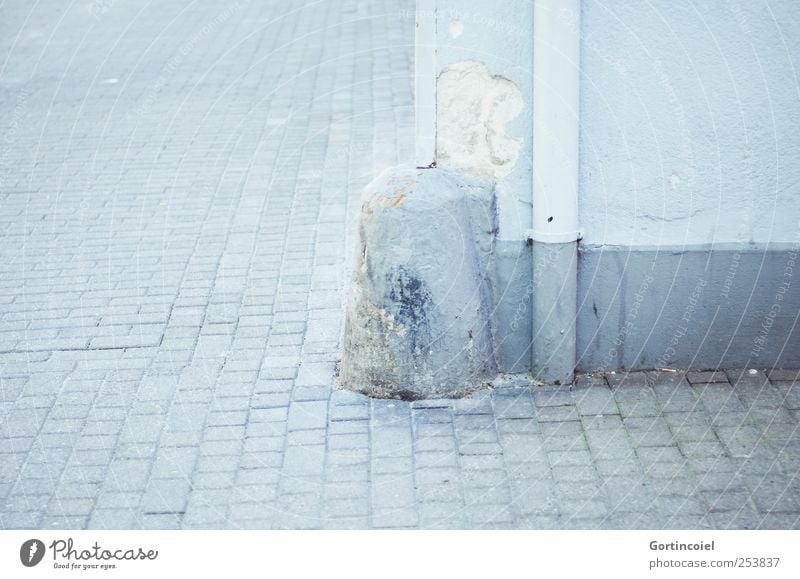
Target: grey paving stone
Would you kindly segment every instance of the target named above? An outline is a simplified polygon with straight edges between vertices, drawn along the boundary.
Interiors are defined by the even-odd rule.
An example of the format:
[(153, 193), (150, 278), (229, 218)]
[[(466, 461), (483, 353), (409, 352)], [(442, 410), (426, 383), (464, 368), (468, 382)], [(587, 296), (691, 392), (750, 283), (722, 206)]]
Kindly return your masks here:
[(104, 484), (104, 490), (119, 492), (131, 491), (140, 492), (144, 491), (149, 475), (152, 464), (149, 460), (143, 459), (133, 459), (131, 460), (116, 460), (109, 465)]
[(250, 407), (254, 409), (267, 409), (288, 407), (290, 399), (289, 393), (277, 392), (268, 393), (264, 392), (259, 392), (253, 396), (250, 402)]
[(650, 466), (654, 463), (663, 462), (683, 462), (683, 456), (678, 448), (674, 446), (662, 446), (660, 447), (637, 447), (636, 452), (637, 456), (642, 463), (646, 466)]
[[(480, 414), (470, 414), (468, 415), (456, 415), (453, 419), (453, 425), (457, 432), (484, 431), (492, 431), (496, 429), (497, 423), (494, 416), (490, 414), (486, 415)], [(508, 424), (505, 420), (503, 423)], [(530, 422), (525, 421), (526, 424)]]
[(587, 450), (588, 446), (585, 438), (578, 436), (547, 436), (543, 438), (543, 446), (548, 452), (567, 451), (578, 451)]
[(772, 444), (760, 434), (757, 429), (749, 425), (747, 426), (715, 427), (715, 431), (719, 439), (725, 447), (730, 456), (735, 457), (746, 458), (763, 451), (767, 451), (767, 456), (771, 456)]
[(419, 452), (415, 454), (415, 466), (420, 468), (437, 467), (445, 467), (456, 466), (458, 462), (458, 454), (451, 452), (431, 452), (419, 453)]
[(374, 510), (384, 510), (407, 507), (413, 508), (415, 499), (414, 482), (413, 476), (406, 474), (388, 474), (386, 475), (374, 475), (371, 479), (371, 485), (370, 502)]
[(727, 383), (704, 384), (692, 385), (696, 395), (703, 405), (707, 413), (714, 415), (726, 413), (746, 412), (745, 408), (732, 387)]
[(642, 472), (642, 468), (639, 462), (632, 456), (621, 458), (610, 458), (596, 457), (595, 462), (595, 467), (601, 476), (622, 476), (637, 475)]
[(401, 457), (397, 458), (393, 457), (386, 458), (378, 457), (374, 458), (371, 463), (371, 471), (377, 474), (408, 472), (412, 470), (412, 459), (409, 455), (408, 457)]
[(800, 492), (795, 484), (781, 477), (766, 475), (758, 483), (751, 485), (752, 491), (750, 496), (755, 505), (758, 512), (765, 513), (797, 514), (800, 503)]
[(338, 405), (330, 407), (330, 421), (344, 421), (369, 420), (369, 406), (365, 405)]
[(350, 519), (354, 526), (340, 526), (341, 523), (332, 525), (328, 524), (325, 528), (365, 528), (364, 524), (367, 520), (369, 513), (369, 504), (367, 500), (360, 500), (348, 498), (338, 499), (326, 500), (323, 509), (324, 517), (330, 521), (330, 519)]
[(469, 487), (464, 489), (464, 498), (465, 504), (468, 508), (477, 505), (497, 505), (501, 507), (509, 504), (511, 500), (511, 494), (509, 488), (505, 486), (485, 486), (481, 487)]
[(771, 369), (766, 372), (771, 382), (800, 382), (800, 370), (794, 369)]
[(194, 466), (197, 460), (198, 452), (196, 448), (186, 447), (181, 448), (160, 448), (156, 454), (155, 461), (150, 472), (150, 476), (154, 478), (190, 478), (194, 470)]
[(452, 413), (450, 409), (436, 408), (420, 408), (414, 410), (412, 413), (412, 419), (417, 424), (450, 424), (452, 421)]
[(674, 460), (664, 461), (644, 462), (640, 460), (643, 464), (643, 470), (646, 475), (654, 479), (666, 479), (673, 482), (676, 478), (691, 476), (692, 472), (688, 462), (684, 460)]
[(710, 528), (724, 530), (734, 529), (749, 530), (760, 529), (765, 515), (759, 514), (749, 509), (747, 510), (731, 511), (711, 513), (705, 515), (704, 519)]
[[(492, 488), (504, 485), (509, 477), (509, 473), (500, 469), (494, 470), (465, 470), (461, 469), (460, 478), (463, 489), (488, 488)], [(454, 480), (452, 473), (448, 473), (447, 478), (443, 478), (441, 482), (448, 481), (449, 487), (451, 491), (455, 491), (457, 487), (453, 486)]]
[(597, 385), (593, 387), (580, 389), (573, 389), (573, 395), (578, 411), (581, 416), (592, 415), (615, 415), (620, 413), (619, 409), (613, 396), (611, 390), (601, 385)]
[(614, 391), (614, 398), (623, 418), (636, 416), (634, 417), (661, 416), (661, 407), (654, 393), (650, 387), (643, 385), (634, 387), (632, 384), (628, 384), (624, 387), (617, 387)]
[(683, 515), (705, 515), (709, 508), (696, 498), (683, 496), (678, 497), (666, 496), (661, 495), (656, 500), (656, 504), (659, 511), (667, 514), (668, 523), (676, 522), (672, 524), (682, 525), (678, 522)]
[(569, 406), (563, 405), (561, 406), (545, 406), (537, 409), (536, 418), (540, 423), (553, 422), (557, 422), (578, 421), (580, 418), (575, 406)]
[(644, 429), (627, 429), (627, 435), (634, 445), (641, 447), (658, 446), (668, 446), (674, 444), (675, 440), (672, 432), (658, 421), (654, 421), (651, 428)]
[(373, 510), (370, 517), (371, 527), (378, 528), (415, 528), (419, 523), (419, 515), (415, 508), (403, 508), (401, 509)]
[(543, 438), (560, 437), (567, 437), (580, 438), (583, 433), (582, 422), (547, 422), (539, 425), (539, 429)]
[(620, 416), (616, 415), (588, 415), (581, 417), (582, 426), (587, 431), (593, 430), (620, 429), (622, 428), (622, 421)]
[(610, 515), (615, 517), (620, 513), (650, 513), (656, 509), (655, 501), (657, 494), (643, 477), (622, 474), (607, 477), (603, 479), (601, 489), (606, 499)]
[(501, 444), (503, 448), (503, 458), (505, 462), (510, 468), (518, 463), (533, 462), (546, 462), (547, 458), (543, 441), (541, 437), (530, 435), (524, 435), (517, 437), (502, 437)]
[(175, 530), (180, 529), (181, 525), (182, 515), (170, 513), (143, 513), (137, 520), (139, 528), (147, 530), (149, 529), (156, 530)]
[(686, 377), (689, 382), (694, 385), (696, 384), (715, 383), (728, 383), (728, 375), (723, 371), (707, 371), (703, 372), (687, 372)]
[(195, 473), (192, 478), (192, 485), (193, 489), (227, 489), (233, 486), (236, 478), (236, 471), (224, 471), (222, 472), (211, 472)]
[(453, 409), (455, 415), (468, 415), (472, 414), (483, 415), (491, 415), (493, 411), (491, 401), (491, 397), (486, 395), (480, 396), (479, 393), (475, 393), (471, 398), (460, 399), (454, 401)]
[(326, 401), (330, 394), (330, 388), (322, 386), (296, 386), (292, 392), (292, 401)]
[[(496, 418), (500, 419), (527, 418), (531, 418), (537, 415), (533, 400), (528, 389), (515, 389), (513, 390), (495, 391), (493, 396), (494, 412)], [(520, 392), (515, 392), (515, 390), (523, 390)]]
[(321, 476), (324, 470), (325, 458), (325, 449), (323, 445), (311, 446), (290, 446), (286, 448), (282, 470), (283, 476), (289, 477), (302, 476)]
[[(586, 528), (583, 519), (601, 519), (606, 517), (608, 513), (608, 506), (601, 500), (567, 500), (559, 502), (560, 512), (568, 519), (565, 522), (565, 528)], [(568, 523), (574, 523), (574, 527)]]
[(578, 481), (591, 481), (597, 479), (598, 473), (593, 465), (580, 465), (568, 466), (554, 465), (552, 468), (552, 472), (553, 478), (557, 481), (565, 481), (569, 482)]
[(504, 451), (498, 442), (481, 442), (459, 441), (458, 448), (458, 452), (461, 456), (472, 455), (487, 455), (500, 454)]
[(327, 440), (327, 432), (322, 429), (316, 429), (314, 430), (307, 430), (291, 431), (286, 434), (286, 444), (294, 446), (317, 445), (325, 445)]
[(152, 479), (148, 484), (142, 500), (142, 511), (147, 514), (183, 513), (185, 510), (191, 486), (187, 480), (183, 479)]
[(592, 453), (587, 450), (570, 450), (572, 449), (564, 451), (552, 451), (548, 452), (550, 463), (553, 468), (561, 466), (591, 466), (593, 459)]
[(797, 530), (800, 525), (800, 516), (794, 514), (768, 513), (762, 517), (759, 523), (759, 529), (784, 530)]
[[(416, 453), (425, 452), (443, 452), (453, 454), (456, 452), (456, 439), (448, 437), (431, 437), (433, 438), (416, 439), (414, 442), (414, 449)], [(464, 442), (468, 444), (478, 442), (483, 442), (482, 440), (474, 438), (470, 436), (466, 436)]]
[(247, 485), (253, 485), (276, 484), (280, 478), (280, 471), (272, 466), (265, 468), (260, 468), (242, 469), (237, 471), (236, 484)]
[(137, 520), (137, 514), (138, 510), (135, 508), (122, 508), (118, 509), (95, 509), (89, 518), (87, 525), (87, 529), (118, 530), (125, 530), (138, 527)]
[(679, 443), (678, 447), (683, 455), (688, 458), (716, 458), (726, 456), (725, 448), (719, 443), (714, 440), (709, 442), (685, 442)]
[(265, 469), (272, 468), (276, 469), (280, 468), (283, 462), (284, 456), (282, 452), (277, 452), (271, 451), (269, 452), (246, 452), (241, 456), (239, 464), (239, 469)]
[(540, 408), (555, 406), (571, 406), (573, 403), (572, 394), (566, 388), (546, 387), (534, 388), (532, 392), (533, 398), (536, 406)]
[(372, 455), (376, 457), (389, 457), (393, 458), (411, 456), (413, 453), (412, 435), (410, 429), (399, 427), (383, 427), (378, 429), (373, 430), (371, 434), (371, 447)]
[(638, 389), (648, 384), (648, 374), (645, 372), (623, 371), (617, 372), (611, 371), (613, 372), (606, 372), (604, 376), (606, 381), (614, 390), (628, 387)]
[(697, 424), (676, 425), (670, 427), (674, 440), (678, 442), (701, 442), (712, 443), (718, 440), (714, 430), (710, 424), (701, 423)]
[(737, 512), (743, 510), (753, 509), (754, 507), (750, 497), (750, 493), (746, 492), (724, 489), (722, 492), (718, 491), (709, 491), (702, 493), (703, 502), (708, 505), (706, 512), (712, 513), (721, 512)]
[(663, 412), (691, 412), (699, 409), (700, 402), (695, 395), (694, 391), (686, 381), (678, 384), (657, 384), (653, 385), (653, 389)]
[(773, 382), (773, 384), (780, 393), (783, 398), (783, 405), (790, 410), (795, 410), (800, 409), (800, 382)]

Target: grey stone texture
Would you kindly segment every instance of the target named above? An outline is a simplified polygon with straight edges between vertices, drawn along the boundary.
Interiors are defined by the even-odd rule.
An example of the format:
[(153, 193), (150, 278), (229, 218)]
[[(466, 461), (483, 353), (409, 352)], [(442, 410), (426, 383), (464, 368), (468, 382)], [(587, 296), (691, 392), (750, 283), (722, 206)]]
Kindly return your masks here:
[(340, 379), (343, 386), (374, 396), (413, 399), (461, 396), (489, 382), (497, 373), (492, 317), (493, 289), (489, 280), (496, 227), (496, 215), (493, 184), (435, 168), (394, 167), (386, 170), (364, 189), (346, 323)]

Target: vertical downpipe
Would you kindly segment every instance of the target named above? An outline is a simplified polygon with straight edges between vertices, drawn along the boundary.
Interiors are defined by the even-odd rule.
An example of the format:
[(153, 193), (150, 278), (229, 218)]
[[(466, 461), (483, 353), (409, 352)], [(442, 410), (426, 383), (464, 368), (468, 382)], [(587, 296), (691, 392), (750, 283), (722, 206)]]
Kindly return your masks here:
[(546, 383), (568, 384), (572, 382), (576, 363), (577, 247), (580, 236), (578, 218), (579, 87), (580, 81), (580, 0), (535, 0), (534, 8), (533, 71), (533, 228), (528, 235), (533, 247), (533, 332), (532, 365), (534, 376)]
[(415, 70), (414, 74), (415, 112), (415, 161), (417, 167), (428, 167), (435, 166), (436, 120), (436, 0), (417, 0), (415, 16)]

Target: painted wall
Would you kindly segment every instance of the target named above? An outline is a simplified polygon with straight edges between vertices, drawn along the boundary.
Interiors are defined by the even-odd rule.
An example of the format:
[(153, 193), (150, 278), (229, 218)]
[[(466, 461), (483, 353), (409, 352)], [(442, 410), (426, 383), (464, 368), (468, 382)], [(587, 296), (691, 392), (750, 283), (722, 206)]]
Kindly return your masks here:
[(655, 0), (584, 1), (582, 8), (582, 53), (580, 218), (583, 235), (579, 256), (578, 309), (578, 367), (582, 370), (638, 368), (795, 367), (800, 360), (800, 170), (800, 3), (790, 0), (741, 0), (702, 2)]
[(580, 217), (584, 244), (643, 245), (678, 245), (729, 242), (798, 242), (800, 210), (800, 3), (793, 0), (742, 0), (699, 2), (660, 0), (585, 0), (582, 9), (582, 60)]
[[(761, 367), (798, 363), (800, 348), (800, 284), (795, 270), (800, 241), (800, 3), (791, 0), (741, 0), (702, 2), (655, 0), (583, 0), (580, 21), (565, 10), (560, 16), (581, 29), (580, 223), (583, 234), (579, 256), (578, 305), (578, 368), (584, 370), (664, 366), (703, 368), (752, 364)], [(429, 0), (437, 6), (437, 76), (454, 62), (477, 61), (517, 86), (524, 102), (520, 114), (504, 126), (505, 134), (521, 141), (518, 158), (510, 172), (503, 171), (497, 186), (499, 223), (494, 274), (500, 365), (503, 370), (523, 371), (530, 368), (531, 296), (536, 290), (525, 233), (531, 224), (532, 1), (511, 0), (491, 5), (482, 0)]]

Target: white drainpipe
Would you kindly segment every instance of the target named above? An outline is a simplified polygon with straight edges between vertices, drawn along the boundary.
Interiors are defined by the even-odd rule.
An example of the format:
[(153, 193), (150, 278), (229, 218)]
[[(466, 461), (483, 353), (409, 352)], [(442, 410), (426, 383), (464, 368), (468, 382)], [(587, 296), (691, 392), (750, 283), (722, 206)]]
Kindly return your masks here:
[(578, 217), (578, 185), (580, 50), (580, 0), (535, 0), (534, 8), (533, 95), (533, 229), (528, 233), (533, 245), (534, 272), (532, 365), (534, 373), (540, 380), (549, 383), (569, 383), (572, 379), (576, 363), (577, 246), (580, 236)]

